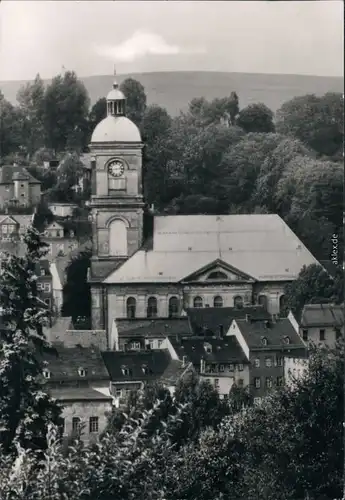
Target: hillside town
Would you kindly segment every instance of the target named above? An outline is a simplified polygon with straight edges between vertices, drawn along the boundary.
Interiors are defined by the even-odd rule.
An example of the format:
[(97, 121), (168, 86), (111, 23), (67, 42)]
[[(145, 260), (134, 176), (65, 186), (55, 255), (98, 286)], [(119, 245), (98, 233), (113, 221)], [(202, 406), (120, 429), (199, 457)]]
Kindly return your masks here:
[(300, 95), (283, 104), (275, 114), (261, 102), (241, 108), (241, 89), (230, 89), (224, 98), (195, 97), (178, 117), (171, 117), (163, 107), (147, 103), (144, 86), (132, 77), (119, 84), (116, 70), (108, 93), (91, 106), (85, 87), (73, 71), (63, 71), (46, 87), (39, 75), (18, 92), (18, 107), (11, 105), (0, 92), (2, 127), (0, 166), (0, 500), (98, 499), (103, 500), (275, 500), (335, 500), (343, 495), (344, 446), (343, 433), (344, 366), (343, 133), (343, 95), (336, 93)]

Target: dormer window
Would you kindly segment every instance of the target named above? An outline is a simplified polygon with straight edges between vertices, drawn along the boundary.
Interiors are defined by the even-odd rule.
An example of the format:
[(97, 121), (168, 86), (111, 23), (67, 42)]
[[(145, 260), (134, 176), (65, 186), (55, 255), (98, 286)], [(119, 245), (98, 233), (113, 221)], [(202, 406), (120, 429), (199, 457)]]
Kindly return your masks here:
[(79, 368), (78, 371), (79, 376), (81, 377), (85, 377), (86, 375), (86, 370), (82, 368)]
[(261, 343), (263, 346), (267, 346), (267, 339), (266, 337), (262, 337), (261, 339)]
[(206, 343), (204, 345), (205, 352), (208, 353), (212, 353), (212, 346), (210, 344)]
[(143, 364), (142, 369), (143, 374), (147, 375), (149, 372), (148, 368), (145, 364), (144, 366)]
[(43, 373), (42, 371), (44, 378), (49, 379), (51, 378), (51, 372), (48, 370), (43, 370)]
[(132, 342), (131, 346), (132, 350), (139, 350), (141, 349), (141, 345), (139, 341), (136, 341)]
[(128, 367), (124, 366), (121, 369), (122, 373), (124, 376), (128, 376), (130, 375), (130, 371)]
[(286, 339), (284, 339), (286, 344), (290, 344), (290, 339), (287, 335), (285, 338)]

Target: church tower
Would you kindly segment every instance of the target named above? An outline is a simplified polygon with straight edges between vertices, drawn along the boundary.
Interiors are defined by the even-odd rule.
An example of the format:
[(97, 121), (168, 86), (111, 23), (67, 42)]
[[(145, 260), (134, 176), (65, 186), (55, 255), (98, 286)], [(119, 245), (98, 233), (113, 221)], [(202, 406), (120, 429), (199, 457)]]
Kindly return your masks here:
[(117, 82), (114, 80), (113, 89), (107, 94), (107, 117), (96, 126), (91, 139), (90, 149), (92, 157), (92, 191), (90, 204), (93, 230), (93, 248), (89, 278), (91, 286), (92, 308), (92, 329), (105, 329), (106, 303), (106, 292), (101, 284), (109, 273), (117, 268), (139, 249), (142, 243), (143, 233), (143, 216), (144, 206), (142, 188), (142, 150), (143, 146), (139, 130), (135, 124), (126, 117), (126, 100), (124, 94), (119, 90)]

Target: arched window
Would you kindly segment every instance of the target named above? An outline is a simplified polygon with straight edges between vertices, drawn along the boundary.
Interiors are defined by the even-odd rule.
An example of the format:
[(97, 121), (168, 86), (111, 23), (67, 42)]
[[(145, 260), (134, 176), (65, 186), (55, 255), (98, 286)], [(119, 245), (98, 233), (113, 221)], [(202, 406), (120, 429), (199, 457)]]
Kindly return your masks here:
[(203, 306), (203, 301), (202, 297), (198, 296), (194, 298), (193, 303), (193, 307), (196, 308), (202, 308)]
[(150, 297), (148, 298), (147, 309), (147, 317), (150, 318), (156, 318), (157, 316), (157, 299), (154, 297)]
[(235, 296), (233, 300), (234, 302), (234, 307), (238, 309), (244, 308), (243, 307), (243, 297), (241, 296)]
[(132, 319), (136, 317), (136, 299), (133, 297), (129, 297), (127, 300), (127, 318), (128, 318)]
[(214, 307), (217, 308), (223, 307), (223, 298), (221, 296), (217, 296), (215, 297), (214, 298)]
[(226, 274), (220, 271), (211, 272), (209, 276), (208, 274), (207, 280), (227, 280), (228, 278)]
[(169, 300), (169, 317), (177, 317), (179, 313), (179, 302), (177, 297), (171, 297)]
[(286, 303), (286, 297), (285, 295), (281, 295), (279, 299), (279, 312), (283, 312), (283, 311), (287, 304)]
[(266, 311), (267, 309), (267, 296), (263, 295), (259, 295), (258, 299), (258, 303), (259, 305), (264, 307)]
[(125, 222), (119, 219), (115, 219), (110, 223), (109, 228), (109, 241), (110, 255), (115, 256), (127, 256), (128, 251), (127, 248), (127, 226)]

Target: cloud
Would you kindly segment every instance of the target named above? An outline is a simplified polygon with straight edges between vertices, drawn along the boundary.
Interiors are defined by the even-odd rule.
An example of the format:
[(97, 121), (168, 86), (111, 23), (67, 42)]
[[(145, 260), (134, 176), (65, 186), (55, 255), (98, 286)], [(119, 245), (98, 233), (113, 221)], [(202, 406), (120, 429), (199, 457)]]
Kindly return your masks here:
[(189, 53), (201, 53), (205, 52), (204, 49), (185, 49), (172, 44), (167, 43), (162, 36), (148, 32), (136, 31), (131, 37), (120, 44), (115, 46), (101, 46), (96, 48), (96, 52), (100, 55), (114, 61), (125, 62), (132, 62), (137, 59), (142, 58), (148, 55), (173, 55)]

